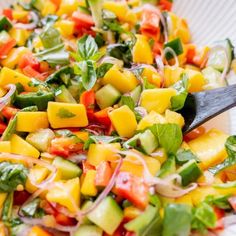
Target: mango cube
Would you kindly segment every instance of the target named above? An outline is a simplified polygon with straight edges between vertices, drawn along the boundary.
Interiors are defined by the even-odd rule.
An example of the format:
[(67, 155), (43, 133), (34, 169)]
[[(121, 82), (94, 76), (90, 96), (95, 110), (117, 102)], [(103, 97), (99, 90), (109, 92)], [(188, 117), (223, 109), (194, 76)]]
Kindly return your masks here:
[(57, 22), (56, 21), (55, 26), (60, 32), (64, 37), (68, 37), (72, 36), (74, 32), (74, 28), (75, 24), (73, 21), (67, 20), (62, 20)]
[(165, 112), (166, 109), (170, 108), (171, 102), (171, 97), (175, 95), (176, 95), (176, 90), (172, 88), (158, 88), (156, 89), (148, 89), (143, 91), (141, 95), (141, 106), (143, 107), (149, 112), (153, 110), (154, 111), (161, 114)]
[(44, 4), (43, 8), (41, 12), (42, 16), (44, 16), (44, 17), (50, 14), (53, 15), (54, 15), (57, 9), (57, 7), (54, 3), (49, 0), (47, 1), (45, 1)]
[(24, 29), (22, 29), (12, 28), (9, 33), (11, 37), (15, 39), (17, 43), (18, 46), (24, 46), (26, 42), (30, 35), (30, 32)]
[(185, 123), (184, 119), (182, 115), (176, 112), (172, 111), (168, 109), (167, 109), (165, 113), (165, 117), (167, 121), (167, 123), (173, 123), (179, 125), (181, 129), (183, 127)]
[(30, 144), (27, 142), (22, 138), (15, 134), (13, 134), (10, 140), (11, 144), (11, 152), (15, 154), (25, 155), (28, 156), (38, 158), (40, 154), (40, 152)]
[(0, 152), (2, 152), (11, 153), (11, 142), (9, 141), (0, 141)]
[(97, 170), (88, 170), (87, 173), (86, 173), (82, 183), (81, 189), (81, 193), (86, 196), (96, 196), (98, 192), (98, 191), (95, 185), (96, 171)]
[(67, 208), (69, 211), (74, 212), (76, 211), (75, 207), (79, 207), (80, 203), (80, 182), (79, 178), (75, 178), (65, 181), (59, 181), (55, 183), (58, 184), (58, 185), (49, 190), (46, 196), (46, 199), (50, 202), (54, 202), (59, 204)]
[(78, 10), (79, 5), (80, 5), (78, 0), (62, 0), (62, 1), (59, 8), (57, 12), (57, 15), (61, 16), (65, 14), (71, 16), (74, 11)]
[(112, 124), (117, 132), (118, 132), (119, 136), (129, 138), (133, 136), (137, 127), (137, 123), (135, 115), (133, 111), (126, 105), (123, 106), (110, 112), (109, 114)]
[(142, 73), (142, 77), (147, 79), (149, 83), (153, 84), (154, 85), (159, 88), (161, 85), (161, 83), (162, 79), (160, 75), (156, 70), (154, 67), (148, 66), (150, 67), (145, 67)]
[(0, 208), (2, 209), (4, 203), (7, 196), (7, 193), (0, 193)]
[(59, 102), (49, 102), (47, 111), (48, 115), (48, 119), (50, 124), (52, 128), (56, 128), (77, 127), (84, 127), (88, 125), (88, 120), (86, 110), (84, 105), (82, 104), (61, 103)]
[(47, 116), (47, 112), (19, 112), (17, 115), (17, 120), (16, 131), (23, 132), (34, 132), (40, 129), (44, 129), (49, 127), (48, 119)]
[(133, 53), (133, 62), (135, 63), (139, 63), (152, 64), (153, 62), (153, 56), (151, 48), (148, 42), (148, 40), (145, 36), (141, 35), (136, 35), (137, 40), (136, 41), (135, 46), (134, 44), (132, 55)]
[(203, 169), (207, 169), (223, 161), (227, 156), (227, 154), (225, 148), (225, 143), (228, 136), (224, 133), (216, 129), (211, 129), (211, 130), (197, 138), (189, 142), (188, 144), (190, 148), (197, 156), (201, 161), (200, 165)]
[(176, 83), (176, 82), (180, 80), (180, 76), (184, 71), (184, 69), (180, 67), (176, 67), (166, 66), (164, 68), (164, 74), (165, 82), (164, 80), (165, 86), (165, 87), (169, 87)]
[(122, 93), (130, 92), (132, 90), (138, 85), (138, 81), (137, 79), (131, 71), (126, 70), (122, 73), (117, 65), (114, 65), (113, 67), (109, 69), (102, 80), (102, 83), (103, 85), (110, 84)]
[(194, 92), (198, 92), (203, 90), (204, 86), (206, 83), (205, 79), (202, 73), (198, 71), (189, 69), (185, 69), (184, 73), (185, 72), (188, 75), (189, 79), (189, 90), (187, 90), (191, 93)]

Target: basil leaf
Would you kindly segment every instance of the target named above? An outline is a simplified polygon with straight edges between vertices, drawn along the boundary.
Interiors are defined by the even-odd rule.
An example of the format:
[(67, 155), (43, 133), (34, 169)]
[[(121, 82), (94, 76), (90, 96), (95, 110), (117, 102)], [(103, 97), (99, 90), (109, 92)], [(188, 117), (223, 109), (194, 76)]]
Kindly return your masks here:
[(229, 203), (228, 199), (231, 195), (216, 196), (210, 195), (205, 198), (205, 202), (211, 205), (212, 205), (216, 206), (221, 209), (231, 209), (231, 207)]
[(77, 53), (78, 53), (82, 60), (88, 60), (95, 56), (98, 52), (98, 47), (96, 43), (94, 38), (92, 36), (88, 35), (87, 35), (83, 37), (78, 41), (78, 49)]
[(176, 154), (176, 162), (178, 165), (182, 165), (188, 162), (188, 161), (193, 159), (197, 161), (197, 162), (201, 162), (200, 161), (196, 155), (190, 150), (183, 149), (179, 149)]
[(230, 156), (234, 156), (236, 159), (236, 135), (232, 136), (231, 136), (227, 138), (225, 145), (226, 150), (228, 155)]
[(125, 95), (123, 95), (123, 97), (122, 95), (119, 103), (122, 107), (122, 105), (126, 105), (133, 111), (135, 107), (135, 104), (133, 99), (132, 98), (132, 97)]
[(176, 124), (156, 124), (151, 127), (150, 128), (150, 129), (156, 137), (157, 138), (160, 145), (162, 147), (166, 150), (167, 153), (171, 153), (175, 154), (179, 148), (182, 142), (182, 132), (180, 127)]
[(188, 80), (189, 79), (187, 75), (188, 74), (183, 73), (182, 75), (181, 73), (181, 79), (176, 83), (172, 86), (177, 90), (177, 95), (171, 97), (171, 109), (175, 111), (179, 110), (183, 108), (188, 94), (188, 85), (189, 87)]
[(90, 90), (95, 85), (97, 78), (95, 69), (93, 63), (93, 61), (89, 60), (85, 61), (81, 61), (78, 65), (82, 78), (82, 82), (83, 86), (86, 90)]
[(108, 63), (104, 63), (98, 67), (96, 71), (97, 77), (98, 78), (103, 78), (104, 76), (107, 72), (113, 65), (114, 64)]
[(40, 200), (41, 199), (37, 198), (32, 201), (28, 203), (21, 208), (21, 212), (25, 215), (23, 216), (33, 217), (35, 214), (39, 206)]
[(45, 48), (47, 49), (52, 48), (60, 44), (61, 44), (60, 32), (55, 28), (50, 25), (49, 24), (39, 36), (41, 40), (44, 47)]
[(27, 179), (28, 169), (27, 169), (21, 164), (15, 164), (8, 162), (4, 162), (0, 163), (0, 192), (10, 192), (14, 191), (19, 184), (25, 185), (26, 179)]
[(56, 115), (61, 118), (64, 119), (68, 118), (72, 118), (76, 116), (76, 115), (68, 110), (69, 109), (64, 108), (60, 108), (57, 114)]
[(9, 193), (4, 203), (2, 210), (2, 217), (1, 217), (4, 222), (8, 222), (11, 218), (12, 213), (13, 201), (13, 192)]
[(191, 226), (191, 217), (192, 219), (191, 207), (188, 205), (181, 204), (177, 204), (171, 203), (173, 204), (168, 204), (164, 209), (164, 214), (163, 229), (162, 236), (187, 236), (190, 234)]
[(36, 54), (35, 55), (38, 59), (40, 61), (46, 61), (51, 65), (53, 66), (58, 65), (67, 65), (69, 62), (69, 53), (65, 51), (63, 43), (58, 45), (52, 48), (44, 50), (43, 51)]

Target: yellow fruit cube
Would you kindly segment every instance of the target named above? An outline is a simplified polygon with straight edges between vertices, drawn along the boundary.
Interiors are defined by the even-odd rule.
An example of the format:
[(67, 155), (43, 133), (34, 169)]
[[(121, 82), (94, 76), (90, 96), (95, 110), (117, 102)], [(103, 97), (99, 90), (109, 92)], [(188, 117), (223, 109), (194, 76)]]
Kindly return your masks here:
[(184, 119), (182, 115), (176, 112), (172, 111), (168, 109), (167, 109), (165, 113), (165, 117), (167, 121), (167, 123), (173, 123), (178, 125), (182, 128), (183, 127), (185, 123)]
[(0, 209), (2, 209), (4, 203), (7, 196), (7, 193), (0, 193)]
[(84, 105), (82, 104), (73, 104), (67, 103), (53, 102), (49, 102), (47, 111), (48, 115), (48, 119), (50, 124), (52, 128), (56, 128), (77, 127), (84, 127), (88, 125), (88, 120), (86, 110)]
[(188, 91), (191, 93), (192, 92), (198, 92), (203, 90), (204, 86), (206, 83), (205, 79), (202, 73), (195, 70), (187, 69), (185, 69), (184, 72), (188, 75), (189, 79), (189, 87)]
[(49, 190), (46, 196), (46, 198), (49, 202), (53, 202), (58, 203), (63, 206), (65, 207), (72, 212), (75, 212), (77, 206), (78, 208), (80, 204), (80, 182), (79, 178), (75, 178), (65, 181), (61, 181), (55, 182), (57, 186), (56, 186)]
[(167, 160), (167, 156), (166, 152), (164, 148), (159, 148), (155, 151), (155, 155), (153, 155), (153, 158), (157, 159), (160, 163), (161, 165)]
[(118, 132), (119, 136), (129, 138), (133, 136), (137, 127), (137, 123), (135, 115), (133, 111), (126, 105), (123, 106), (110, 112), (109, 114), (112, 124), (117, 132)]
[(2, 152), (11, 153), (11, 142), (9, 141), (0, 141), (0, 152)]
[(29, 13), (28, 11), (20, 10), (13, 10), (12, 12), (12, 16), (14, 20), (19, 21), (23, 20), (27, 18)]
[(153, 62), (153, 56), (151, 48), (148, 42), (147, 37), (146, 37), (142, 35), (136, 35), (137, 40), (136, 41), (135, 46), (134, 44), (132, 55), (133, 53), (133, 62), (135, 63), (139, 63), (152, 64)]
[(20, 47), (16, 48), (13, 48), (8, 55), (6, 59), (2, 60), (1, 63), (4, 67), (9, 67), (7, 68), (14, 69), (16, 67), (19, 62), (20, 58), (25, 54), (29, 52), (29, 49), (28, 49), (24, 47)]
[(190, 148), (197, 156), (201, 161), (200, 166), (204, 169), (208, 169), (208, 168), (217, 164), (223, 161), (227, 156), (227, 154), (225, 148), (225, 143), (228, 136), (224, 133), (220, 131), (215, 129), (211, 129), (211, 130), (197, 138), (189, 142), (188, 144)]
[(0, 87), (0, 97), (2, 97), (8, 92), (6, 90)]
[(113, 158), (116, 154), (117, 153), (112, 150), (120, 150), (121, 148), (120, 143), (113, 143), (109, 144), (91, 144), (89, 147), (87, 159), (90, 164), (96, 166), (97, 166), (103, 161), (108, 161), (113, 159)]
[(11, 152), (15, 154), (25, 155), (28, 156), (38, 158), (40, 154), (40, 152), (30, 144), (20, 137), (18, 135), (14, 134), (13, 135), (10, 140), (11, 144)]
[(47, 112), (19, 112), (17, 115), (17, 120), (16, 131), (23, 132), (34, 132), (40, 129), (44, 129), (49, 127), (48, 119), (47, 116)]
[(113, 67), (109, 69), (102, 80), (102, 83), (103, 85), (110, 84), (122, 93), (130, 92), (132, 90), (138, 85), (138, 81), (132, 72), (126, 70), (122, 73), (117, 65), (114, 65)]
[(18, 46), (24, 46), (26, 42), (30, 35), (30, 32), (24, 29), (22, 29), (12, 28), (9, 32), (10, 36), (16, 40)]
[(34, 91), (36, 90), (35, 87), (30, 87), (29, 84), (31, 81), (32, 80), (28, 77), (14, 70), (12, 70), (6, 67), (5, 67), (1, 70), (0, 77), (0, 86), (4, 86), (3, 87), (9, 84), (15, 84), (19, 83), (22, 84), (22, 85), (26, 91), (31, 92), (29, 91)]
[(88, 170), (87, 173), (86, 173), (82, 183), (81, 189), (81, 193), (86, 196), (96, 196), (98, 192), (98, 191), (95, 185), (96, 171), (97, 170)]
[(177, 38), (178, 36), (184, 44), (185, 42), (185, 44), (190, 42), (191, 38), (191, 34), (189, 29), (187, 21), (184, 19), (180, 19), (179, 22), (178, 27), (175, 32)]
[(78, 0), (62, 0), (61, 4), (60, 5), (58, 12), (57, 10), (57, 15), (61, 16), (65, 14), (71, 16), (74, 11), (78, 10), (79, 5), (80, 5)]
[(164, 116), (154, 111), (151, 111), (150, 113), (142, 118), (138, 124), (137, 129), (138, 130), (142, 130), (155, 124), (160, 124), (158, 123), (162, 124), (167, 123), (167, 122)]
[(145, 156), (144, 159), (150, 172), (153, 176), (156, 176), (157, 173), (160, 169), (161, 165), (159, 161), (155, 158), (149, 156)]
[(156, 70), (154, 67), (150, 66), (146, 67), (145, 67), (142, 73), (142, 77), (147, 79), (148, 82), (154, 85), (159, 88), (161, 85), (161, 83), (162, 79), (160, 75)]
[(78, 138), (85, 142), (86, 141), (87, 141), (89, 137), (89, 133), (84, 131), (79, 131), (77, 132), (73, 132)]
[(187, 204), (191, 206), (193, 206), (193, 202), (192, 199), (191, 194), (185, 194), (187, 195), (183, 195), (183, 196), (176, 199), (175, 202), (179, 204)]
[(64, 37), (69, 37), (73, 35), (74, 31), (74, 25), (75, 25), (73, 21), (67, 20), (62, 20), (57, 22), (56, 21), (55, 26), (60, 32)]
[(170, 108), (171, 102), (171, 97), (175, 95), (176, 95), (176, 90), (172, 88), (159, 88), (155, 89), (148, 89), (143, 91), (141, 95), (141, 106), (145, 108), (148, 112), (152, 111), (152, 110), (157, 112), (161, 114), (165, 112), (166, 109)]
[(164, 68), (164, 74), (165, 82), (164, 80), (165, 87), (169, 87), (176, 83), (176, 82), (180, 80), (180, 76), (184, 71), (184, 69), (180, 67), (176, 67), (166, 66)]
[(42, 16), (44, 16), (44, 17), (50, 14), (54, 15), (57, 9), (56, 5), (54, 4), (49, 0), (45, 2), (44, 1), (44, 5), (43, 8), (41, 12)]
[[(45, 179), (46, 179), (49, 173), (49, 170), (46, 168), (41, 166), (35, 165), (37, 166), (32, 167), (29, 172), (29, 177), (28, 177), (25, 185), (25, 189), (30, 193), (36, 192), (37, 188), (34, 184), (35, 183), (38, 184), (39, 184)], [(34, 182), (33, 184), (31, 181), (32, 178), (34, 181)]]

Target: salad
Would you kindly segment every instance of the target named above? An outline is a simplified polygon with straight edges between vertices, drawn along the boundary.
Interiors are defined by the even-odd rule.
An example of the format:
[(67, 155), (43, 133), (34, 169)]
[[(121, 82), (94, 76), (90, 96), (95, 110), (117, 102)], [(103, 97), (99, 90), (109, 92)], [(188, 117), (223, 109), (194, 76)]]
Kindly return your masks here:
[(202, 126), (186, 134), (182, 132), (185, 122), (181, 112), (189, 93), (226, 86), (226, 75), (234, 63), (233, 47), (229, 38), (201, 47), (191, 43), (191, 34), (186, 20), (171, 12), (172, 0), (147, 1), (135, 0), (120, 1), (96, 0), (19, 0), (8, 8), (3, 9), (0, 21), (0, 213), (0, 236), (51, 236), (55, 235), (86, 236), (167, 236), (216, 235), (225, 228), (236, 223), (236, 218), (233, 214), (236, 209), (236, 136), (231, 136), (217, 129), (206, 130)]

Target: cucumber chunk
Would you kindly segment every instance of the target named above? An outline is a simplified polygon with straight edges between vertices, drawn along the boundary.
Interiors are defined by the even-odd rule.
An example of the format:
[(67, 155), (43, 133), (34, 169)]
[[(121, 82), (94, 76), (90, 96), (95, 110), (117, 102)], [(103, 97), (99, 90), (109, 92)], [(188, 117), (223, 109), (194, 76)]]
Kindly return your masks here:
[(102, 229), (94, 225), (81, 225), (78, 230), (74, 233), (74, 236), (102, 236), (103, 234), (103, 233)]
[(78, 177), (82, 174), (82, 171), (79, 166), (78, 166), (72, 162), (68, 160), (64, 159), (60, 157), (56, 157), (53, 162), (53, 166), (54, 164), (58, 170), (59, 170), (61, 174), (61, 178), (64, 179), (70, 179)]
[(119, 226), (123, 219), (123, 211), (112, 197), (108, 196), (91, 212), (87, 215), (89, 220), (101, 228), (107, 233), (111, 236)]
[(8, 19), (7, 17), (3, 16), (1, 16), (0, 21), (0, 31), (4, 31), (2, 30), (8, 31), (12, 28), (12, 24)]
[(178, 170), (179, 175), (182, 177), (182, 185), (185, 186), (186, 186), (192, 182), (196, 181), (202, 174), (202, 170), (199, 167), (196, 161), (197, 160), (190, 160), (181, 167)]
[(175, 157), (174, 155), (170, 155), (168, 158), (163, 164), (158, 174), (159, 177), (165, 177), (171, 174), (175, 173), (176, 169), (176, 164)]
[(110, 106), (114, 105), (120, 97), (121, 95), (119, 91), (111, 85), (109, 84), (107, 84), (96, 92), (95, 97), (96, 97), (96, 101), (101, 110), (102, 109), (103, 109)]
[(72, 103), (77, 103), (76, 101), (68, 90), (64, 85), (61, 85), (55, 92), (55, 101), (57, 102)]

